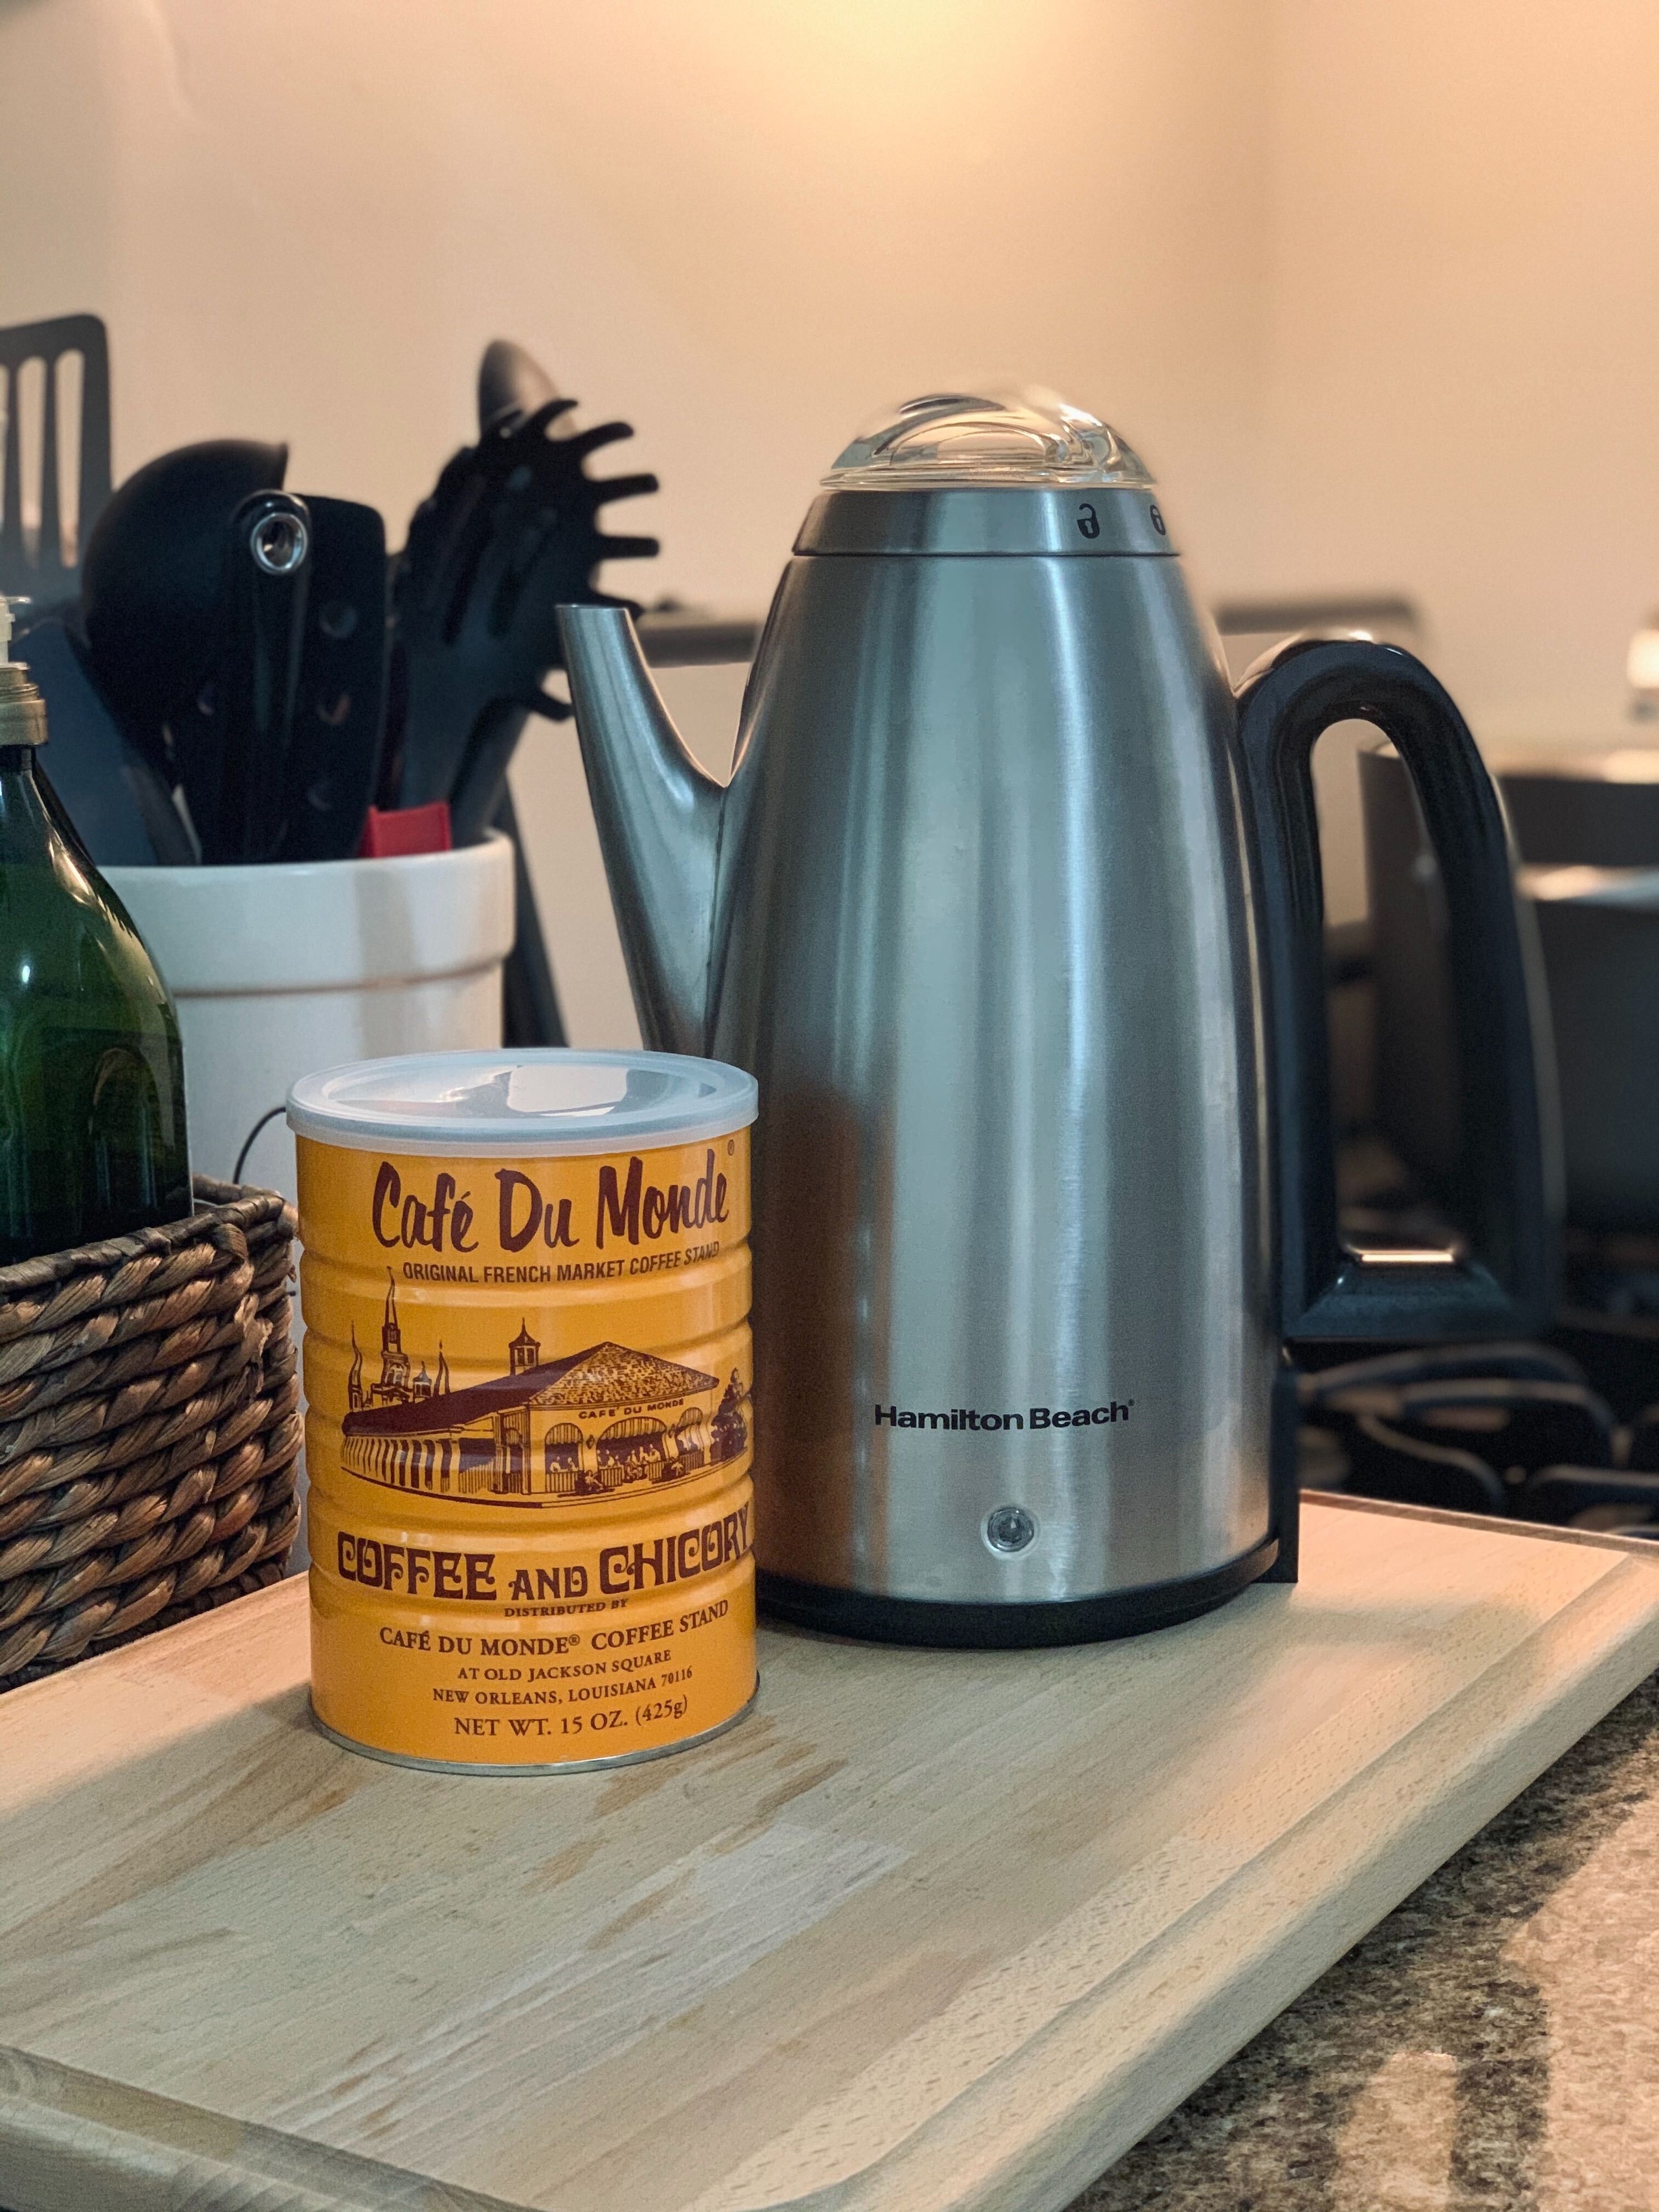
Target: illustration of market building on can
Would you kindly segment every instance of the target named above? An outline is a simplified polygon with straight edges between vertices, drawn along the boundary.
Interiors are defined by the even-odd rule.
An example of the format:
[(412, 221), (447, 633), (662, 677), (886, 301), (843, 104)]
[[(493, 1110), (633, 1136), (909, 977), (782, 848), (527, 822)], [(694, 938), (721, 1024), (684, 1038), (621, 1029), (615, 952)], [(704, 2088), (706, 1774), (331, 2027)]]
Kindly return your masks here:
[(343, 1434), (344, 1468), (352, 1475), (389, 1487), (508, 1504), (580, 1500), (641, 1485), (661, 1486), (684, 1481), (742, 1456), (750, 1435), (750, 1397), (736, 1371), (722, 1387), (720, 1377), (612, 1342), (601, 1342), (561, 1360), (544, 1363), (526, 1323), (507, 1347), (507, 1372), (476, 1385), (453, 1389), (441, 1345), (435, 1376), (411, 1372), (397, 1314), (395, 1283), (387, 1296), (379, 1382), (364, 1386), (362, 1351), (355, 1341)]

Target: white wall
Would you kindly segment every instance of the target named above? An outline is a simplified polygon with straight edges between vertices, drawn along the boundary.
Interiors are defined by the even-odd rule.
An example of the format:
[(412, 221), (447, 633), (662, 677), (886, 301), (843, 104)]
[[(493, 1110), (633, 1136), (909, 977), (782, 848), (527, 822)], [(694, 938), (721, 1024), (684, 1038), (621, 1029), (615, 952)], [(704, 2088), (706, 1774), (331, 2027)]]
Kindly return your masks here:
[[(663, 538), (663, 557), (624, 583), (736, 607), (763, 607), (817, 477), (864, 415), (915, 390), (996, 372), (1037, 377), (1109, 410), (1163, 471), (1189, 543), (1217, 576), (1243, 575), (1252, 523), (1251, 430), (1264, 333), (1266, 15), (1256, 0), (0, 0), (0, 204), (7, 212), (0, 322), (90, 307), (112, 326), (118, 473), (170, 445), (217, 433), (289, 436), (291, 484), (380, 503), (395, 540), (446, 454), (469, 434), (477, 356), (492, 335), (518, 337), (592, 412), (623, 414), (641, 434), (601, 465), (656, 468), (663, 495), (623, 511)], [(631, 1027), (569, 733), (537, 728), (517, 781), (538, 826), (537, 860), (575, 1035), (622, 1039)], [(673, 684), (717, 728), (732, 680), (694, 675)]]
[(1262, 316), (1262, 9), (1220, 0), (849, 0), (821, 9), (779, 0), (12, 0), (0, 6), (0, 70), (9, 111), (0, 161), (8, 216), (0, 316), (95, 307), (113, 329), (119, 466), (189, 437), (236, 431), (291, 436), (294, 481), (382, 503), (395, 532), (470, 422), (471, 378), (483, 343), (507, 331), (538, 351), (567, 387), (640, 423), (639, 460), (662, 471), (660, 584), (734, 602), (763, 602), (813, 480), (864, 413), (941, 375), (1022, 370), (1109, 402), (1185, 483), (1195, 524), (1226, 553), (1243, 508), (1241, 446)]
[(1269, 322), (1257, 557), (1263, 587), (1404, 586), (1425, 603), (1432, 656), (1487, 744), (1615, 736), (1624, 725), (1624, 656), (1632, 630), (1659, 599), (1659, 16), (1650, 0), (1275, 0), (1272, 71)]
[[(1404, 588), (1424, 599), (1434, 655), (1484, 735), (1591, 733), (1619, 726), (1623, 644), (1659, 586), (1659, 14), (1646, 1), (1428, 0), (1, 0), (0, 322), (90, 307), (112, 331), (118, 472), (184, 440), (229, 432), (291, 438), (290, 483), (380, 503), (396, 540), (443, 457), (469, 433), (477, 355), (492, 335), (519, 337), (593, 413), (627, 415), (641, 435), (602, 465), (656, 468), (664, 493), (622, 512), (664, 538), (663, 558), (622, 580), (738, 608), (763, 605), (817, 475), (862, 415), (908, 391), (996, 372), (1035, 376), (1102, 408), (1154, 462), (1202, 589)], [(575, 1036), (618, 1041), (632, 1031), (571, 737), (533, 728), (517, 776)], [(672, 684), (713, 752), (735, 708), (732, 679), (695, 672)]]

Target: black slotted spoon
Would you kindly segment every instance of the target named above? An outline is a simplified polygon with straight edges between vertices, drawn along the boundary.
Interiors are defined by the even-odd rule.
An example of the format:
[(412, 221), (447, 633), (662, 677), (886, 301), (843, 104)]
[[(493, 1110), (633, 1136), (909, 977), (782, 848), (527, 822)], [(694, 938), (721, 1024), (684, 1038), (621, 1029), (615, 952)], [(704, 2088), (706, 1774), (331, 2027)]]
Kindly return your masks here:
[[(481, 438), (453, 458), (414, 519), (392, 584), (393, 692), (402, 713), (388, 748), (391, 793), (402, 807), (448, 799), (456, 842), (471, 842), (495, 818), (513, 749), (530, 714), (562, 720), (569, 708), (543, 690), (544, 678), (562, 662), (556, 610), (563, 603), (634, 605), (596, 588), (592, 575), (603, 561), (654, 556), (654, 538), (606, 534), (599, 523), (601, 507), (657, 489), (657, 478), (644, 472), (596, 481), (585, 471), (588, 455), (633, 434), (630, 425), (614, 421), (575, 432), (562, 428), (576, 402), (553, 395), (545, 378), (514, 348), (514, 377), (501, 374), (501, 348), (491, 348), (480, 381)], [(525, 412), (538, 389), (549, 393)]]

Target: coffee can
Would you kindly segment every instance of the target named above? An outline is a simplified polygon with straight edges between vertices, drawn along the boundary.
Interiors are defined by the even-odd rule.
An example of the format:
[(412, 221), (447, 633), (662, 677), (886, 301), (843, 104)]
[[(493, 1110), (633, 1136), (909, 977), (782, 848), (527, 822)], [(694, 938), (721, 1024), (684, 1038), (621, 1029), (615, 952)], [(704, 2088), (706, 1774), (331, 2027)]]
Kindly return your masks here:
[(547, 1050), (441, 1054), (355, 1063), (303, 1078), (287, 1101), (298, 1151), (309, 1510), (313, 1708), (323, 1730), (348, 1747), (404, 1764), (519, 1775), (630, 1763), (702, 1741), (741, 1717), (755, 1692), (749, 1133), (757, 1109), (755, 1079), (721, 1063), (656, 1052)]

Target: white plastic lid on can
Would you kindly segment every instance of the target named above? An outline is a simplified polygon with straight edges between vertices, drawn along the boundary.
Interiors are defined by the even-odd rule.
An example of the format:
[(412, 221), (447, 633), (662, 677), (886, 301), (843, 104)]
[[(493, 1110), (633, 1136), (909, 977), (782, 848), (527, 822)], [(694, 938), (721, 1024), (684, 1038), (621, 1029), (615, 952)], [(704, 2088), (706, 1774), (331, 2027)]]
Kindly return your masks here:
[(752, 1124), (757, 1115), (757, 1085), (753, 1076), (722, 1062), (665, 1052), (550, 1048), (428, 1054), (350, 1063), (307, 1075), (294, 1084), (287, 1100), (288, 1123), (296, 1135), (355, 1149), (385, 1149), (415, 1154), (571, 1156), (642, 1150), (720, 1137)]

